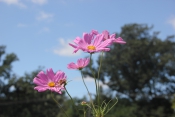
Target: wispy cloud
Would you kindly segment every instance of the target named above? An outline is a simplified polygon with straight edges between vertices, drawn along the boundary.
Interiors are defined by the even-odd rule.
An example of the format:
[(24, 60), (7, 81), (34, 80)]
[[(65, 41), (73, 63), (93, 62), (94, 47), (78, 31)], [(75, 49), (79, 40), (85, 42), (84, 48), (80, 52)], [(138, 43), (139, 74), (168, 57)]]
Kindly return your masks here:
[(19, 23), (18, 22), (17, 27), (27, 27), (27, 24)]
[(66, 27), (73, 27), (75, 25), (72, 23), (67, 23), (63, 25)]
[(43, 33), (50, 32), (50, 29), (47, 27), (42, 28), (39, 32), (39, 33)]
[(0, 2), (3, 2), (9, 5), (15, 5), (21, 7), (19, 8), (24, 8), (28, 7), (21, 2), (19, 1), (21, 0), (0, 0)]
[(80, 55), (80, 51), (76, 52), (78, 53), (73, 53), (74, 49), (75, 48), (71, 47), (68, 43), (71, 41), (67, 40), (68, 41), (64, 40), (66, 39), (60, 38), (58, 39), (59, 43), (58, 47), (54, 48), (53, 51), (55, 54), (62, 56), (75, 56)]
[(172, 16), (168, 21), (169, 25), (170, 23), (175, 30), (175, 16)]
[(40, 21), (43, 20), (48, 21), (52, 21), (53, 19), (54, 14), (53, 16), (53, 14), (44, 12), (40, 12), (38, 16), (35, 18)]
[(42, 5), (47, 3), (49, 1), (47, 0), (30, 0), (35, 4), (37, 4)]

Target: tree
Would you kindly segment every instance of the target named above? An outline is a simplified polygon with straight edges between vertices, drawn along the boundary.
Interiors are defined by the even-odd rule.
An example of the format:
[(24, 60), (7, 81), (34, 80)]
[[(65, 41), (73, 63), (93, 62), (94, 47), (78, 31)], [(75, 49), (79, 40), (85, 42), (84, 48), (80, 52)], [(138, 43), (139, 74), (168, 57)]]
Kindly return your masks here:
[[(0, 47), (0, 93), (2, 94), (2, 92), (1, 92), (4, 85), (4, 81), (5, 79), (9, 79), (11, 75), (12, 65), (12, 63), (18, 60), (17, 56), (13, 53), (7, 54), (6, 53), (5, 57), (3, 56), (5, 53), (5, 49), (6, 47), (2, 45)], [(1, 95), (0, 95), (1, 98), (2, 95)], [(3, 60), (1, 59), (4, 58)]]
[(1, 61), (2, 58), (2, 57), (5, 53), (5, 48), (7, 47), (3, 46), (0, 46), (0, 61), (1, 63), (0, 68), (0, 77), (9, 78), (10, 78), (10, 73), (12, 68), (12, 64), (13, 62), (18, 60), (17, 56), (13, 53), (9, 54), (6, 54), (3, 61)]
[[(158, 33), (156, 32), (150, 35), (152, 27), (148, 27), (147, 25), (129, 24), (122, 27), (122, 32), (117, 36), (120, 36), (128, 43), (124, 45), (114, 44), (111, 48), (110, 52), (105, 53), (103, 60), (101, 71), (101, 80), (109, 86), (112, 90), (116, 90), (119, 93), (124, 94), (128, 96), (133, 100), (143, 97), (150, 98), (159, 96), (163, 97), (172, 96), (171, 94), (175, 91), (175, 78), (174, 80), (175, 72), (175, 43), (171, 39), (174, 37), (169, 37), (165, 40), (162, 40), (157, 37)], [(104, 82), (106, 77), (110, 82)], [(99, 64), (99, 59), (98, 62)]]

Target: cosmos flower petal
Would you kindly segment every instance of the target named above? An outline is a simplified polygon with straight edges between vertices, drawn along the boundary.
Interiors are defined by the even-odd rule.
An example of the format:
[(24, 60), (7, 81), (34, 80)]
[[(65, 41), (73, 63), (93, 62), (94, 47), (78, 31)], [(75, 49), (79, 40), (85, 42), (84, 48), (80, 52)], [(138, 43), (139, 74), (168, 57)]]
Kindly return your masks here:
[(97, 35), (98, 33), (98, 31), (93, 29), (91, 32), (92, 34)]
[(92, 43), (91, 42), (91, 39), (89, 34), (88, 33), (84, 33), (83, 36), (84, 41), (88, 44)]
[(110, 48), (98, 48), (97, 51), (110, 51)]
[(42, 71), (40, 71), (37, 76), (39, 78), (43, 81), (48, 82), (49, 78), (48, 80), (47, 74), (46, 76), (45, 73)]
[(110, 38), (115, 38), (116, 36), (116, 34), (112, 34), (111, 36), (110, 34)]
[(76, 64), (72, 62), (73, 63), (69, 63), (67, 66), (68, 69), (77, 69), (78, 68)]
[(80, 49), (84, 50), (83, 51), (87, 49), (85, 48), (89, 45), (82, 40), (80, 40), (78, 44), (79, 44)]
[(53, 68), (51, 68), (47, 70), (47, 75), (50, 80), (51, 78), (51, 81), (55, 80), (53, 79), (54, 77), (54, 73), (52, 69)]
[(100, 34), (98, 34), (95, 39), (94, 42), (94, 44), (92, 45), (96, 46), (100, 45), (103, 39), (104, 35)]
[(41, 86), (37, 86), (33, 89), (38, 90), (38, 92), (43, 92), (49, 89), (48, 88), (48, 87)]
[(108, 39), (104, 41), (101, 43), (102, 44), (97, 47), (100, 48), (106, 47), (112, 44), (113, 40), (112, 39)]
[(74, 48), (77, 48), (77, 46), (73, 44), (70, 43), (68, 44)]
[(125, 44), (126, 42), (120, 37), (117, 38), (113, 41), (116, 43)]
[(104, 40), (109, 39), (109, 32), (106, 30), (105, 29), (102, 33), (104, 36)]
[(80, 37), (76, 37), (74, 40), (74, 43), (78, 44), (78, 42), (82, 39)]
[(33, 84), (34, 83), (38, 85), (41, 85), (42, 86), (47, 84), (47, 81), (43, 80), (39, 78), (35, 77), (33, 80)]
[(84, 66), (87, 66), (89, 64), (90, 60), (91, 59), (87, 58), (84, 60)]
[(59, 80), (61, 80), (65, 78), (66, 78), (65, 73), (61, 71), (59, 75), (60, 76)]
[(82, 67), (83, 67), (84, 63), (83, 59), (78, 59), (77, 62), (77, 66)]

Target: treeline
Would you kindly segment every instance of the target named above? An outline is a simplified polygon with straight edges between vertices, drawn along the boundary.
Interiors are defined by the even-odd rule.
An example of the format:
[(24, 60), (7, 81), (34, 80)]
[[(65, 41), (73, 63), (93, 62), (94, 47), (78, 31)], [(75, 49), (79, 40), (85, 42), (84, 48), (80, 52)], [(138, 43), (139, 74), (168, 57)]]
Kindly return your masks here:
[[(174, 36), (169, 36), (165, 39), (160, 39), (158, 36), (159, 32), (152, 31), (153, 28), (146, 25), (138, 24), (130, 24), (122, 26), (120, 33), (116, 33), (118, 38), (120, 35), (127, 43), (124, 45), (116, 45), (118, 44), (112, 46), (110, 52), (104, 54), (102, 61), (100, 76), (100, 80), (109, 87), (110, 91), (101, 91), (101, 96), (102, 100), (106, 100), (107, 102), (113, 98), (117, 97), (118, 101), (117, 105), (112, 109), (108, 115), (108, 117), (175, 117), (175, 47), (175, 43)], [(65, 117), (61, 109), (59, 109), (57, 104), (53, 100), (51, 96), (49, 91), (47, 92), (39, 93), (32, 88), (34, 88), (33, 79), (42, 68), (40, 68), (31, 73), (26, 73), (23, 77), (19, 77), (12, 73), (12, 63), (18, 60), (17, 56), (13, 53), (9, 54), (5, 53), (5, 46), (0, 46), (0, 117)], [(61, 95), (54, 94), (56, 100), (60, 103), (62, 107), (70, 117), (78, 117), (74, 107), (71, 105), (71, 101), (65, 94)], [(100, 58), (96, 61), (94, 61), (93, 70), (96, 74), (98, 69), (95, 63), (99, 64)], [(76, 106), (80, 105), (81, 101), (86, 101), (86, 97), (82, 99), (75, 98)], [(83, 72), (88, 76), (92, 76), (91, 71), (88, 66)], [(86, 117), (92, 117), (89, 110)]]

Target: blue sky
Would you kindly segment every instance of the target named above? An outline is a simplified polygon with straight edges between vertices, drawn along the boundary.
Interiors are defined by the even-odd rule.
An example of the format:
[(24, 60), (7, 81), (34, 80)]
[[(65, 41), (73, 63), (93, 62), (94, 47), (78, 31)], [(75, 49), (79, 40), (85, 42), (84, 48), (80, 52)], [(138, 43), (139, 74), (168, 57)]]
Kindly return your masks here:
[[(111, 33), (120, 32), (121, 26), (131, 23), (148, 24), (149, 26), (154, 25), (154, 31), (160, 31), (159, 38), (164, 39), (169, 35), (175, 35), (175, 0), (0, 0), (0, 45), (3, 45), (7, 46), (6, 50), (7, 54), (13, 52), (18, 55), (19, 61), (13, 63), (13, 72), (20, 76), (22, 76), (26, 72), (30, 73), (31, 71), (36, 70), (39, 66), (43, 66), (44, 70), (48, 68), (53, 68), (54, 71), (60, 70), (64, 71), (67, 75), (68, 79), (72, 81), (68, 85), (68, 89), (73, 97), (77, 96), (81, 97), (87, 93), (80, 78), (81, 78), (79, 72), (75, 70), (67, 70), (67, 64), (71, 62), (76, 62), (78, 58), (82, 58), (89, 55), (81, 52), (72, 55), (73, 49), (67, 44), (78, 36), (81, 37), (83, 32), (89, 32), (93, 29), (100, 31), (107, 30)], [(87, 84), (89, 88), (90, 92), (95, 93), (95, 88), (93, 80), (87, 79)], [(97, 56), (95, 54), (95, 59)]]

